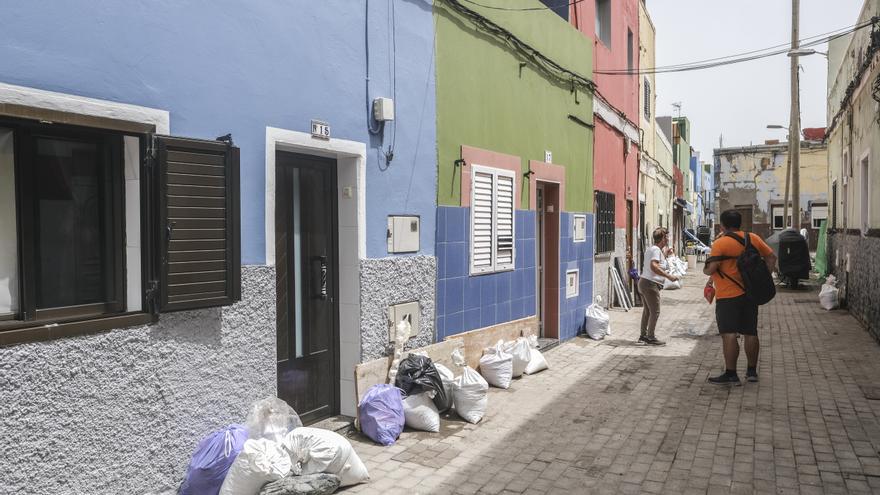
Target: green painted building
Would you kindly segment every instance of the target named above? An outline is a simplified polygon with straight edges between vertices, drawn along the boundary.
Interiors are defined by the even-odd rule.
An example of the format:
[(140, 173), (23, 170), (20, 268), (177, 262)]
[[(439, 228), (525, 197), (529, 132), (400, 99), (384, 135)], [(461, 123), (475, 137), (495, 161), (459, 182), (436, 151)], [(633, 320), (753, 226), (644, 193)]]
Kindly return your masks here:
[[(552, 10), (502, 11), (455, 0), (435, 0), (438, 184), (438, 224), (436, 251), (438, 259), (437, 313), (438, 340), (453, 334), (515, 323), (549, 338), (570, 338), (582, 329), (584, 310), (592, 298), (593, 214), (593, 168), (592, 43)], [(511, 8), (543, 7), (539, 0), (484, 0), (481, 4)]]

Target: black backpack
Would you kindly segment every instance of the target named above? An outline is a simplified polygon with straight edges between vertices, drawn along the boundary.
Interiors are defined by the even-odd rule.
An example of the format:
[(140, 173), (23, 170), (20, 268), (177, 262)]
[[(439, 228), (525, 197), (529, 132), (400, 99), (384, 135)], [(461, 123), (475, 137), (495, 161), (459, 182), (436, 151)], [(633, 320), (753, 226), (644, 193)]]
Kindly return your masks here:
[[(742, 285), (730, 276), (722, 272), (719, 267), (718, 275), (729, 280), (742, 289), (750, 300), (758, 305), (764, 305), (773, 299), (776, 294), (776, 288), (771, 274), (762, 256), (750, 241), (751, 236), (749, 232), (745, 232), (745, 238), (729, 231), (725, 235), (735, 239), (744, 246), (744, 251), (736, 258), (736, 266), (743, 280)], [(735, 259), (731, 256), (717, 256), (708, 258), (707, 262)]]

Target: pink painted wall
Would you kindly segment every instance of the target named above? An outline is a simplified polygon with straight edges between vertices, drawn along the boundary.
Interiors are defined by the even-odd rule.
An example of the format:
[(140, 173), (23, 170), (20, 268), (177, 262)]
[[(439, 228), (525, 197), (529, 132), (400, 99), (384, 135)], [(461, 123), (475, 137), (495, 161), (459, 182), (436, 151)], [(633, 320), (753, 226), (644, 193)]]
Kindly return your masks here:
[[(611, 47), (607, 46), (597, 38), (595, 31), (596, 7), (596, 0), (584, 0), (573, 5), (570, 17), (571, 21), (579, 31), (594, 42), (594, 71), (627, 69), (627, 29), (633, 33), (633, 69), (639, 68), (639, 29), (638, 0), (610, 0), (611, 8)], [(639, 119), (638, 109), (639, 101), (638, 95), (639, 87), (637, 75), (612, 75), (594, 74), (594, 79), (602, 96), (616, 108), (622, 111), (630, 120), (638, 125)]]
[[(597, 117), (594, 138), (594, 189), (614, 193), (616, 202), (615, 227), (625, 228), (627, 223), (626, 214), (626, 199), (633, 200), (633, 214), (632, 223), (635, 228), (638, 224), (638, 143), (632, 143), (628, 154), (624, 154), (624, 138), (622, 134)], [(628, 69), (628, 54), (627, 49), (628, 31), (632, 33), (633, 69), (639, 68), (639, 57), (638, 0), (610, 0), (611, 10), (611, 47), (598, 39), (596, 32), (596, 0), (585, 0), (572, 5), (570, 19), (578, 30), (594, 42), (594, 71)], [(594, 74), (598, 92), (608, 103), (626, 116), (634, 126), (638, 127), (639, 118), (638, 75), (612, 75)]]
[(594, 189), (614, 193), (615, 197), (615, 224), (617, 228), (626, 228), (626, 199), (633, 200), (633, 225), (638, 226), (638, 148), (637, 143), (631, 143), (628, 155), (624, 156), (624, 139), (622, 135), (598, 117), (595, 121), (594, 174)]

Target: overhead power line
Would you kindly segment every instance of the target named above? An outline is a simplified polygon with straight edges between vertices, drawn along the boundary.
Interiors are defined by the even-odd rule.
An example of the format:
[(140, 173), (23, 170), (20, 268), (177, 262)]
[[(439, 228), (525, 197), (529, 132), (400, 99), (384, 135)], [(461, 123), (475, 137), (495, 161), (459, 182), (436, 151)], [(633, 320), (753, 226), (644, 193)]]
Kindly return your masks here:
[(523, 12), (532, 11), (553, 10), (564, 7), (570, 7), (586, 0), (573, 0), (569, 2), (560, 2), (559, 5), (552, 6), (530, 7), (519, 8), (505, 7), (487, 5), (471, 0), (462, 0), (468, 3), (483, 8), (494, 10)]
[[(765, 48), (744, 53), (700, 61), (674, 65), (632, 70), (621, 69), (613, 70), (595, 70), (594, 74), (617, 75), (637, 75), (682, 72), (701, 70), (751, 61), (787, 53), (790, 48), (790, 44), (785, 44)], [(799, 44), (799, 48), (806, 48), (823, 44), (877, 23), (879, 19), (875, 17), (865, 23), (827, 33), (806, 38)]]

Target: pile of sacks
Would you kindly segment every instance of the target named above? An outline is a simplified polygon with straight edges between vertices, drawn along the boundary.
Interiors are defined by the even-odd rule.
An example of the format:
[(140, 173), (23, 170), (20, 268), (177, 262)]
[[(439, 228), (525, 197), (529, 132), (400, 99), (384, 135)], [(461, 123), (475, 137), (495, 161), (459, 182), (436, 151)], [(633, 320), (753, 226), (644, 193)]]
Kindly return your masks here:
[(284, 495), (306, 493), (333, 493), (337, 488), (369, 481), (368, 471), (348, 440), (336, 433), (328, 430), (304, 427), (295, 411), (282, 400), (272, 397), (254, 403), (244, 425), (233, 425), (215, 432), (201, 441), (194, 454), (179, 491), (180, 495)]
[(667, 270), (671, 275), (675, 275), (679, 277), (679, 280), (673, 282), (667, 279), (664, 282), (664, 290), (673, 290), (682, 288), (681, 278), (686, 274), (688, 267), (687, 263), (673, 254), (666, 259), (667, 265)]
[(406, 426), (419, 431), (439, 432), (441, 414), (454, 412), (466, 421), (475, 424), (483, 418), (487, 405), (489, 385), (508, 389), (512, 378), (541, 371), (548, 368), (547, 361), (537, 348), (537, 338), (522, 338), (506, 343), (500, 341), (494, 347), (486, 349), (480, 361), (480, 370), (482, 375), (467, 365), (461, 352), (457, 350), (452, 353), (452, 360), (459, 372), (458, 376), (450, 369), (439, 363), (434, 363), (426, 354), (414, 352), (401, 361), (395, 379), (395, 385), (381, 384), (371, 387), (360, 402), (358, 410), (358, 424), (364, 434), (381, 445), (392, 445)]

